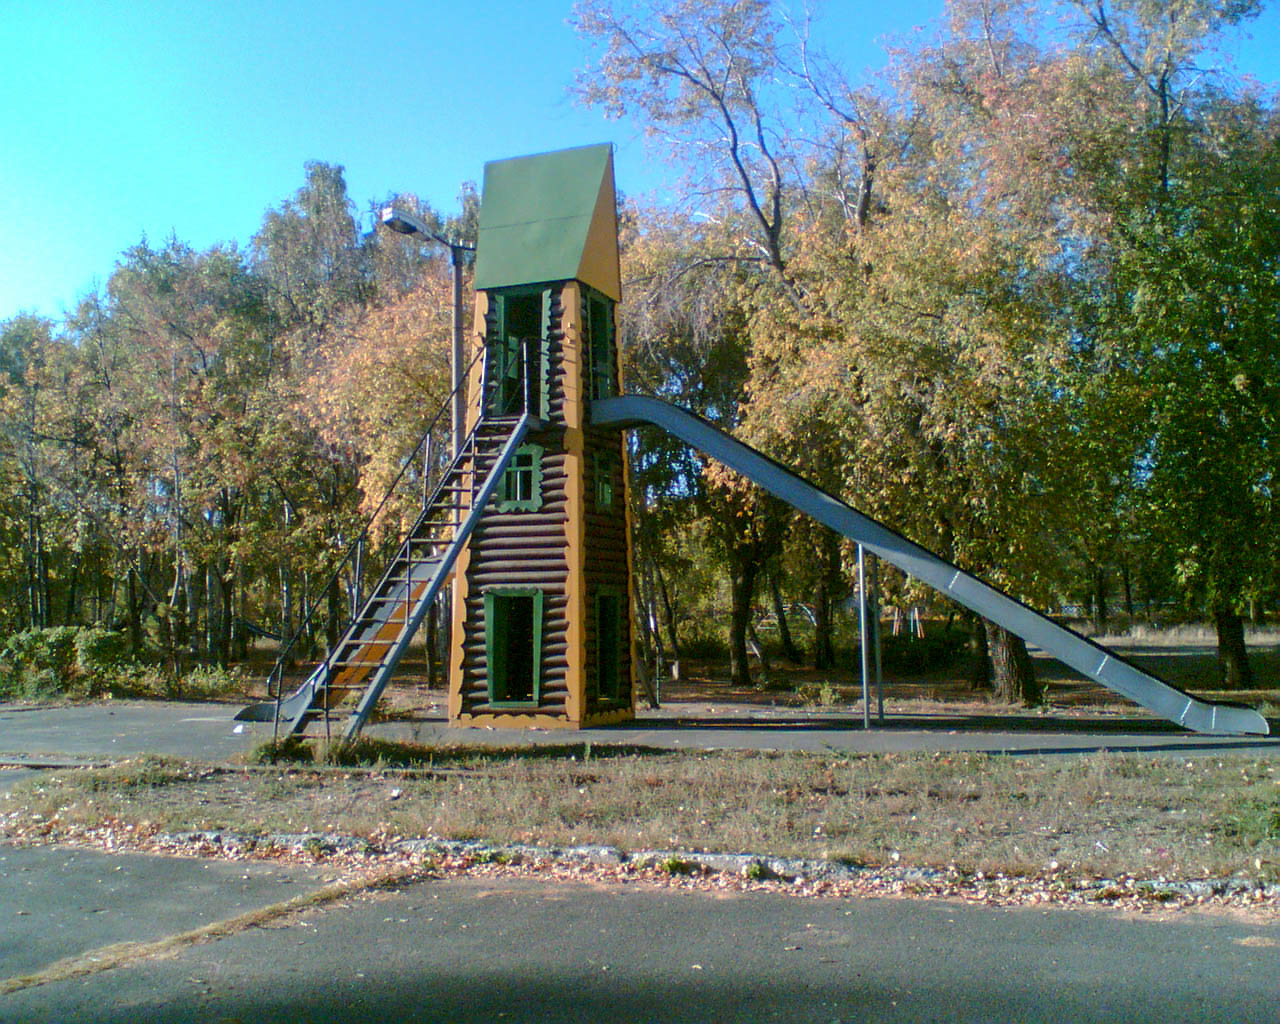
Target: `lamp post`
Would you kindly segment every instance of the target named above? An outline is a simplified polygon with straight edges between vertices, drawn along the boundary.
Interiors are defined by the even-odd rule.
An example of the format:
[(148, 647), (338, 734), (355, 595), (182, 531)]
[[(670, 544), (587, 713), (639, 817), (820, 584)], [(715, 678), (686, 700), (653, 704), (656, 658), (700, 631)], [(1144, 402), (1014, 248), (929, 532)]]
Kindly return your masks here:
[(451, 363), (452, 407), (452, 453), (456, 458), (461, 447), (464, 431), (464, 400), (461, 377), (464, 357), (461, 261), (463, 252), (473, 252), (475, 248), (448, 239), (431, 230), (425, 222), (413, 213), (392, 206), (380, 210), (380, 223), (391, 230), (403, 235), (416, 235), (449, 247), (452, 276), (452, 340)]

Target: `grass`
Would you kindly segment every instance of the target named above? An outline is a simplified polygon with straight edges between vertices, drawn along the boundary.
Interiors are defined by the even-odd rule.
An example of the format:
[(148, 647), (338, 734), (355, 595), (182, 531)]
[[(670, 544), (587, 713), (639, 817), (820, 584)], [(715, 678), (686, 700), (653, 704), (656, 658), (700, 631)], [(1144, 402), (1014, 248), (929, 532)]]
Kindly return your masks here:
[(1269, 761), (1246, 757), (1179, 759), (1110, 754), (1064, 759), (958, 754), (677, 753), (568, 746), (551, 749), (421, 748), (369, 743), (362, 755), (369, 766), (297, 764), (228, 769), (156, 758), (123, 762), (109, 768), (50, 772), (19, 783), (0, 804), (0, 835), (49, 834), (110, 823), (144, 835), (159, 831), (218, 830), (249, 834), (333, 832), (380, 841), (392, 836), (483, 840), (491, 843), (606, 844), (630, 851), (650, 849), (733, 852), (816, 858), (866, 865), (912, 865), (1039, 877), (1221, 878), (1241, 874), (1264, 882), (1280, 879), (1280, 775)]

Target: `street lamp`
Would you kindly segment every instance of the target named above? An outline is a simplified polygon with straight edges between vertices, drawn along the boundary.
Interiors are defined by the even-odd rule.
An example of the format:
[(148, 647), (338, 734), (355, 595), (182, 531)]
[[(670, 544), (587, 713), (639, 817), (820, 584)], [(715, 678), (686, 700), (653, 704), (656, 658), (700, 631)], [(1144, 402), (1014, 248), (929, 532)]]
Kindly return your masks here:
[(448, 247), (452, 272), (452, 342), (451, 365), (452, 403), (452, 454), (456, 457), (459, 453), (464, 434), (464, 400), (461, 377), (464, 359), (461, 260), (461, 253), (474, 251), (474, 247), (449, 240), (434, 231), (419, 217), (408, 211), (392, 206), (380, 210), (380, 223), (394, 232), (405, 235), (417, 235)]

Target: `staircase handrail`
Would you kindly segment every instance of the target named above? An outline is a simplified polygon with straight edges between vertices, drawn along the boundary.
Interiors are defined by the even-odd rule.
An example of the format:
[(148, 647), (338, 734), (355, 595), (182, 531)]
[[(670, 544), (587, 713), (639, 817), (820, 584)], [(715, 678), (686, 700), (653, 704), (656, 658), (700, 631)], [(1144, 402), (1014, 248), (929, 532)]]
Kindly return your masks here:
[[(460, 376), (457, 384), (429, 422), (375, 509), (366, 520), (360, 532), (347, 549), (306, 611), (288, 642), (278, 653), (276, 661), (267, 679), (267, 696), (279, 701), (282, 696), (281, 686), (285, 666), (298, 642), (314, 619), (329, 590), (350, 563), (407, 472), (441, 420), (451, 409), (454, 396), (465, 389), (471, 373), (479, 361), (484, 360), (481, 386), (478, 390), (481, 403), (481, 413), (488, 384), (488, 347), (483, 345)], [(479, 427), (484, 416), (479, 415), (467, 439), (458, 448), (459, 452), (464, 451)], [(424, 509), (430, 507), (431, 500), (424, 503)], [(331, 651), (326, 654), (325, 662), (332, 655)]]

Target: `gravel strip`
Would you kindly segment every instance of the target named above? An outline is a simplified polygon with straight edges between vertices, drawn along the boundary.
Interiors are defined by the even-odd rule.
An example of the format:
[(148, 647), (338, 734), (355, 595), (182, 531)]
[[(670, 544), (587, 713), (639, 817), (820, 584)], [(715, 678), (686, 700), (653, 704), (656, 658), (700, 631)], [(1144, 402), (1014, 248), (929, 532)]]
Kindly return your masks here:
[(86, 844), (109, 851), (132, 850), (180, 856), (284, 860), (331, 865), (335, 877), (356, 878), (394, 866), (426, 866), (432, 875), (518, 875), (562, 879), (589, 879), (620, 884), (640, 882), (676, 888), (787, 892), (798, 896), (947, 898), (998, 906), (1105, 906), (1134, 911), (1204, 907), (1239, 909), (1280, 919), (1280, 884), (1263, 884), (1248, 878), (1205, 879), (1028, 877), (900, 865), (868, 866), (827, 861), (688, 850), (625, 851), (611, 846), (587, 845), (561, 847), (522, 844), (498, 845), (478, 841), (389, 836), (367, 839), (332, 833), (282, 833), (250, 835), (219, 831), (161, 832), (145, 833), (128, 826), (91, 829), (64, 828), (26, 841)]

